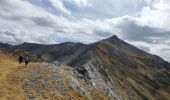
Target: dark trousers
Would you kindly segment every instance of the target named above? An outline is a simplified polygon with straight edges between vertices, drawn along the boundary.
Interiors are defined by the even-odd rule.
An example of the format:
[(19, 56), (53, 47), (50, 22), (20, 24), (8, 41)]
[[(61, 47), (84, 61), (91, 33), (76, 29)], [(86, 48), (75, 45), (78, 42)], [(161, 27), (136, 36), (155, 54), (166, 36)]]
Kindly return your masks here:
[(22, 60), (19, 60), (19, 64), (23, 63), (22, 62)]
[(25, 65), (28, 65), (29, 61), (25, 61)]

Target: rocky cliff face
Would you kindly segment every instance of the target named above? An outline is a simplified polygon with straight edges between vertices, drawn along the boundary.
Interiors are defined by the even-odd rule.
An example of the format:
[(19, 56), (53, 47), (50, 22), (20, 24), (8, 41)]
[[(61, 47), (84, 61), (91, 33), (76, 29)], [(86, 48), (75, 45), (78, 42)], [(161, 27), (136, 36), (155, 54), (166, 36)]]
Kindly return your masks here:
[(68, 66), (73, 70), (73, 73), (78, 73), (76, 77), (78, 77), (93, 88), (102, 90), (103, 92), (113, 99), (122, 100), (166, 100), (170, 99), (169, 97), (170, 93), (170, 64), (159, 57), (148, 53), (141, 50), (121, 40), (118, 37), (114, 36), (107, 39), (105, 39), (95, 43), (86, 45), (80, 43), (76, 44), (72, 43), (66, 43), (59, 45), (50, 45), (46, 46), (42, 45), (36, 46), (38, 45), (31, 45), (24, 44), (24, 48), (23, 45), (11, 48), (14, 50), (18, 49), (29, 51), (42, 56), (46, 55), (50, 56), (47, 60), (54, 61), (58, 61), (66, 66)]
[(113, 37), (98, 42), (94, 44), (93, 45), (92, 47), (81, 54), (75, 59), (70, 62), (69, 65), (75, 67), (80, 68), (80, 70), (86, 70), (86, 72), (85, 76), (88, 76), (88, 80), (91, 82), (94, 87), (98, 87), (103, 89), (103, 91), (107, 92), (110, 96), (115, 97), (119, 99), (131, 100), (135, 99), (136, 100), (154, 100), (169, 99), (168, 95), (170, 94), (169, 89), (170, 91), (170, 64), (157, 56), (147, 53), (121, 40), (114, 36)]

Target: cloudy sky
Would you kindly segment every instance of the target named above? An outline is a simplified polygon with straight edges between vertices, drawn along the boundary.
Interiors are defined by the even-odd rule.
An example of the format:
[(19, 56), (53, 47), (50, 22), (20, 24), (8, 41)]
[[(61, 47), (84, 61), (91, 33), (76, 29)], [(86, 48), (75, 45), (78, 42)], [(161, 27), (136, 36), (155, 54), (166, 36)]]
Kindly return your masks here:
[(67, 41), (77, 42), (90, 43), (115, 35), (124, 40), (144, 50), (153, 54), (157, 54), (170, 62), (170, 0), (0, 0), (0, 42), (8, 43), (13, 44), (19, 44), (25, 42), (31, 42), (48, 44), (55, 43), (59, 43)]

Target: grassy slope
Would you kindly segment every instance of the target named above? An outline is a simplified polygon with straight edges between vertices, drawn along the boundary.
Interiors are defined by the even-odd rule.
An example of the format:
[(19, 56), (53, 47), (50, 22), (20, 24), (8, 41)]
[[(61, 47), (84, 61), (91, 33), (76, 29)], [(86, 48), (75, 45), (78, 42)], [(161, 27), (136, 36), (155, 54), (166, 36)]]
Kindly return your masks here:
[[(34, 63), (35, 64), (30, 64), (29, 66), (19, 65), (15, 57), (10, 56), (9, 54), (5, 54), (1, 52), (0, 53), (0, 100), (28, 100), (26, 99), (31, 98), (34, 100), (70, 100), (70, 98), (74, 99), (75, 100), (88, 100), (88, 98), (81, 93), (79, 91), (71, 89), (71, 85), (68, 79), (67, 79), (70, 75), (67, 69), (62, 69), (63, 71), (58, 72), (54, 72), (54, 71), (47, 68), (42, 67)], [(95, 89), (90, 86), (89, 86), (81, 80), (81, 84), (85, 84), (83, 85), (88, 87), (86, 89), (90, 91), (91, 93), (92, 99), (97, 100), (109, 100), (109, 98), (106, 94), (99, 90)], [(50, 79), (45, 76), (52, 77), (57, 77), (56, 82)], [(54, 89), (56, 86), (57, 83), (57, 88), (59, 88), (60, 89), (55, 92), (51, 92), (51, 89)], [(58, 80), (63, 80), (66, 82), (62, 84), (58, 84), (57, 81), (60, 81)], [(64, 90), (64, 92), (68, 95), (64, 96), (60, 90)], [(35, 82), (39, 82), (35, 84), (33, 85), (35, 86), (30, 86)], [(48, 83), (47, 84), (47, 85), (44, 84)], [(36, 87), (41, 87), (39, 88)]]
[[(170, 100), (170, 92), (169, 88), (165, 88), (169, 86), (165, 84), (163, 84), (163, 82), (158, 80), (158, 76), (160, 79), (164, 79), (165, 80), (166, 84), (169, 79), (166, 79), (168, 77), (169, 73), (169, 71), (165, 70), (147, 67), (144, 67), (146, 62), (141, 60), (138, 60), (137, 57), (129, 55), (128, 54), (126, 60), (122, 60), (128, 62), (134, 61), (144, 66), (137, 66), (131, 65), (135, 67), (126, 66), (128, 65), (122, 63), (121, 61), (125, 56), (121, 56), (123, 57), (119, 59), (121, 60), (114, 59), (111, 58), (113, 57), (106, 56), (109, 49), (105, 49), (108, 48), (107, 45), (103, 45), (99, 47), (101, 48), (96, 49), (96, 53), (98, 60), (102, 61), (107, 67), (108, 65), (108, 69), (112, 72), (110, 76), (113, 76), (113, 79), (117, 88), (118, 93), (122, 96), (125, 100), (131, 98), (141, 100), (139, 99), (148, 100), (157, 100), (161, 99), (166, 100)], [(106, 47), (101, 47), (104, 46)], [(134, 97), (129, 97), (132, 96)]]
[(0, 91), (1, 89), (0, 94), (0, 99), (2, 100), (9, 99), (18, 100), (22, 100), (24, 99), (24, 95), (22, 89), (17, 85), (14, 86), (9, 84), (8, 81), (7, 76), (13, 71), (21, 67), (13, 58), (7, 55), (5, 55), (2, 53), (0, 53)]

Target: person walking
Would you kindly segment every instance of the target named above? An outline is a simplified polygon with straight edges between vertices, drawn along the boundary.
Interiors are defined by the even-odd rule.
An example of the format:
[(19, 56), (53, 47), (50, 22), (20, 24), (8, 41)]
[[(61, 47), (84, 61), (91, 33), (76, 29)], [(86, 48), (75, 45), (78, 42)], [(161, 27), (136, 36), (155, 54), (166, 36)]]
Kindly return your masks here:
[(28, 54), (25, 58), (25, 65), (28, 65), (29, 63), (29, 56)]
[(19, 58), (19, 64), (21, 64), (23, 60), (23, 56), (19, 56), (18, 60)]

